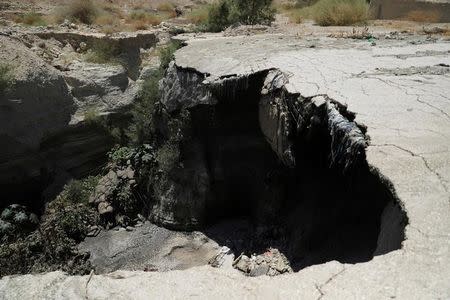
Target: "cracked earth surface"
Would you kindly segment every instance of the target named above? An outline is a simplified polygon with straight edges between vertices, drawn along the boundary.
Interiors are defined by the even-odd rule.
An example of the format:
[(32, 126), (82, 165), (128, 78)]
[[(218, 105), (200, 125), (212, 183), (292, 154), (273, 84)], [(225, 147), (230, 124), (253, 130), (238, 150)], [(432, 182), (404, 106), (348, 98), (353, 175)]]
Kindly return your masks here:
[(349, 110), (356, 113), (355, 121), (366, 126), (370, 141), (367, 151), (367, 161), (391, 181), (409, 218), (402, 249), (376, 257), (370, 262), (352, 265), (333, 262), (309, 267), (297, 273), (271, 278), (267, 277), (247, 278), (234, 270), (215, 269), (207, 266), (193, 268), (188, 270), (163, 273), (129, 272), (121, 271), (106, 275), (80, 276), (70, 277), (58, 272), (35, 276), (7, 277), (0, 281), (0, 299), (15, 296), (45, 298), (88, 298), (97, 299), (200, 298), (335, 299), (382, 299), (386, 298), (417, 299), (444, 299), (450, 297), (450, 202), (450, 76), (449, 72), (433, 72), (437, 65), (445, 69), (450, 63), (450, 42), (441, 41), (416, 44), (397, 40), (380, 40), (375, 47), (364, 41), (324, 38), (307, 40), (278, 35), (264, 35), (226, 38), (215, 35), (209, 35), (198, 38), (185, 36), (188, 45), (177, 52), (176, 61), (178, 66), (209, 75), (208, 82), (226, 76), (243, 75), (275, 67), (289, 75), (288, 92), (299, 93), (307, 98), (321, 93), (349, 106)]

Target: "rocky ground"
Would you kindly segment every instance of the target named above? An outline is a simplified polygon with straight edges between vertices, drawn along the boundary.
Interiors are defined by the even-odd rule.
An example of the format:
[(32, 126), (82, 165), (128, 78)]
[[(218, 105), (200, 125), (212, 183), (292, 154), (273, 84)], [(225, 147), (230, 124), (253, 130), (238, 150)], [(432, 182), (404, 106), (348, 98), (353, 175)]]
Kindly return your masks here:
[[(214, 116), (225, 116), (212, 126), (227, 138), (217, 141), (224, 147), (205, 162), (196, 155), (205, 147), (216, 147), (197, 140), (185, 150), (191, 155), (175, 178), (184, 180), (183, 197), (178, 197), (180, 184), (177, 180), (153, 204), (158, 224), (174, 229), (186, 220), (186, 213), (194, 225), (223, 208), (226, 221), (195, 231), (175, 231), (156, 226), (140, 216), (134, 220), (118, 221), (89, 226), (88, 236), (77, 247), (78, 252), (90, 252), (89, 261), (93, 271), (89, 276), (70, 276), (59, 271), (38, 275), (6, 276), (0, 280), (0, 298), (10, 299), (47, 298), (214, 298), (303, 298), (310, 299), (363, 298), (440, 299), (450, 297), (447, 266), (450, 262), (449, 202), (450, 158), (448, 152), (450, 133), (450, 44), (448, 24), (420, 24), (405, 22), (375, 21), (364, 27), (318, 27), (309, 22), (295, 26), (279, 15), (274, 26), (236, 26), (216, 34), (189, 33), (176, 36), (185, 46), (178, 51), (162, 82), (162, 103), (168, 111), (216, 105), (227, 98), (240, 113), (247, 109), (242, 99), (262, 98), (257, 108), (262, 135), (233, 135), (234, 125), (253, 126), (241, 121), (254, 115), (236, 113), (234, 119), (218, 106)], [(123, 115), (136, 99), (142, 82), (159, 66), (158, 49), (167, 44), (174, 31), (189, 31), (189, 26), (168, 22), (156, 28), (135, 33), (106, 34), (87, 32), (84, 26), (64, 24), (51, 28), (31, 28), (3, 26), (0, 33), (0, 59), (17, 64), (16, 84), (23, 88), (12, 90), (0, 108), (0, 132), (5, 150), (0, 156), (1, 181), (4, 187), (12, 187), (42, 179), (44, 170), (50, 169), (60, 181), (46, 179), (50, 182), (43, 194), (52, 200), (68, 179), (85, 176), (91, 169), (105, 166), (102, 158), (114, 142), (88, 125), (92, 115), (112, 120)], [(276, 160), (286, 165), (300, 164), (310, 171), (299, 155), (295, 161), (290, 155), (296, 148), (291, 139), (294, 130), (314, 135), (314, 125), (325, 121), (329, 144), (318, 144), (334, 163), (343, 165), (344, 170), (360, 157), (367, 163), (367, 173), (361, 172), (360, 177), (375, 176), (374, 195), (366, 195), (353, 186), (367, 181), (335, 181), (334, 174), (309, 174), (311, 189), (302, 187), (303, 197), (308, 198), (313, 190), (316, 195), (300, 207), (280, 209), (286, 222), (279, 226), (264, 228), (254, 225), (252, 217), (272, 220), (259, 199), (249, 207), (239, 204), (241, 188), (235, 184), (231, 207), (214, 202), (215, 211), (207, 210), (209, 197), (203, 188), (204, 178), (212, 182), (235, 175), (227, 160), (227, 146), (240, 151), (241, 159), (234, 161), (235, 168), (251, 174), (241, 179), (261, 200), (266, 195), (285, 195), (275, 175), (260, 180), (274, 180), (270, 189), (260, 192), (259, 172), (253, 172), (251, 162)], [(89, 62), (89, 56), (98, 41), (121, 50), (121, 63)], [(13, 206), (16, 215), (24, 215), (23, 220), (2, 212), (0, 226), (35, 226), (37, 215), (20, 206)], [(97, 189), (105, 197), (93, 199), (100, 215), (111, 213), (114, 203), (108, 201), (108, 177), (106, 173)], [(136, 173), (128, 167), (111, 172), (116, 182), (124, 179), (132, 187)], [(8, 196), (23, 200), (31, 195), (14, 189), (2, 191)], [(186, 204), (181, 216), (168, 211), (192, 198), (199, 202)], [(339, 220), (356, 216), (371, 219), (366, 222), (345, 223)], [(338, 190), (337, 203), (321, 198), (334, 198), (327, 190)], [(303, 238), (312, 242), (306, 249), (296, 249)], [(254, 149), (273, 151), (271, 156), (255, 155)], [(333, 228), (313, 231), (305, 223)], [(30, 9), (5, 2), (10, 9)], [(365, 206), (365, 202), (379, 201), (381, 206)], [(212, 162), (214, 168), (207, 173), (202, 168)], [(302, 257), (292, 257), (293, 249), (302, 252)], [(350, 187), (351, 193), (338, 187), (342, 183)], [(315, 221), (314, 217), (326, 216), (327, 222)], [(28, 207), (40, 206), (28, 198)], [(315, 204), (322, 201), (334, 210)], [(320, 237), (315, 239), (308, 236), (312, 232)], [(302, 109), (313, 112), (302, 116)], [(45, 3), (39, 3), (42, 10), (46, 10)], [(259, 144), (265, 139), (267, 149)], [(361, 186), (363, 192), (373, 187)]]

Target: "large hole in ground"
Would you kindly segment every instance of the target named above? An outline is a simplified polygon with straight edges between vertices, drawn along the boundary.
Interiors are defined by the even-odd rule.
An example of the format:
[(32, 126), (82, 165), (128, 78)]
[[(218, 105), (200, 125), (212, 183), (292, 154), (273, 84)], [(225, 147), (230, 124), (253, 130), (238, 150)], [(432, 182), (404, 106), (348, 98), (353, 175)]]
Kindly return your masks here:
[(331, 136), (323, 116), (315, 116), (316, 121), (295, 136), (294, 153), (296, 164), (294, 168), (285, 167), (268, 143), (261, 130), (258, 113), (263, 77), (255, 76), (248, 79), (247, 88), (220, 96), (216, 106), (197, 106), (191, 110), (194, 130), (193, 141), (202, 145), (211, 181), (212, 199), (206, 208), (209, 226), (221, 222), (221, 226), (212, 226), (204, 232), (220, 244), (228, 246), (237, 256), (244, 252), (247, 256), (262, 254), (271, 248), (276, 248), (287, 257), (293, 270), (297, 271), (308, 266), (334, 260), (344, 263), (368, 262), (376, 254), (381, 254), (401, 248), (406, 217), (397, 202), (393, 190), (377, 171), (370, 168), (364, 159), (344, 172), (343, 167), (330, 164)]
[[(99, 236), (86, 239), (80, 246), (81, 250), (91, 252), (91, 261), (97, 273), (111, 272), (120, 269), (162, 271), (187, 268), (210, 263), (214, 265), (220, 261), (221, 246), (227, 246), (235, 256), (234, 267), (252, 276), (267, 274), (274, 275), (290, 271), (297, 271), (308, 266), (334, 260), (346, 263), (365, 262), (378, 255), (401, 248), (407, 218), (396, 198), (393, 187), (378, 171), (368, 166), (364, 154), (352, 160), (351, 167), (345, 168), (340, 164), (332, 164), (332, 144), (339, 140), (329, 132), (327, 111), (322, 108), (305, 114), (303, 129), (293, 131), (289, 138), (292, 142), (292, 155), (295, 160), (295, 167), (288, 167), (281, 161), (264, 134), (261, 125), (261, 89), (267, 73), (248, 77), (248, 82), (225, 84), (224, 90), (215, 94), (217, 105), (198, 105), (190, 109), (192, 126), (191, 138), (184, 142), (180, 150), (183, 167), (176, 169), (171, 178), (181, 187), (177, 193), (169, 194), (171, 202), (164, 198), (169, 205), (163, 206), (162, 216), (170, 215), (168, 228), (186, 229), (186, 225), (193, 219), (204, 226), (200, 232), (176, 232), (147, 223), (128, 232), (123, 227), (101, 232)], [(351, 120), (352, 114), (341, 111)], [(162, 218), (158, 223), (164, 225), (166, 220)], [(229, 260), (224, 265), (232, 264)], [(342, 146), (344, 152), (351, 156)]]

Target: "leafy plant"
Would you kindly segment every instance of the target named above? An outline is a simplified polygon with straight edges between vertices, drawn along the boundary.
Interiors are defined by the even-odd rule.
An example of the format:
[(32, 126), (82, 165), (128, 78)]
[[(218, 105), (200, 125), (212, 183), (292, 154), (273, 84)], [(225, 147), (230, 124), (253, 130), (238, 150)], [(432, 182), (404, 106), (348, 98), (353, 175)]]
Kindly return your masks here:
[(88, 204), (90, 194), (93, 192), (98, 182), (99, 178), (98, 176), (89, 176), (81, 180), (72, 180), (64, 186), (63, 190), (59, 197), (60, 197), (63, 202), (70, 204), (83, 203)]
[(0, 96), (1, 96), (10, 88), (13, 83), (12, 67), (9, 65), (0, 63)]
[(231, 20), (236, 20), (244, 24), (252, 25), (257, 24), (261, 24), (270, 25), (275, 19), (275, 10), (272, 6), (272, 0), (232, 0), (233, 9), (231, 16), (230, 15)]
[(175, 40), (170, 42), (167, 46), (162, 48), (159, 50), (160, 64), (160, 71), (163, 72), (168, 67), (170, 62), (175, 58), (174, 54), (182, 45), (183, 44), (179, 41)]
[[(46, 272), (58, 270), (66, 271), (71, 274), (85, 274), (91, 271), (91, 267), (88, 258), (88, 254), (78, 252), (76, 245), (86, 236), (89, 226), (98, 223), (98, 216), (94, 210), (80, 200), (84, 198), (83, 193), (79, 193), (80, 187), (70, 184), (71, 187), (66, 187), (62, 193), (54, 200), (50, 202), (42, 218), (39, 228), (27, 236), (23, 237), (21, 236), (11, 242), (0, 243), (0, 276), (15, 274), (19, 274), (37, 272)], [(90, 178), (82, 184), (88, 184), (89, 190), (94, 184), (94, 179)], [(83, 186), (81, 189), (87, 191), (87, 188)], [(83, 203), (75, 203), (75, 201), (80, 201)]]
[(121, 166), (125, 166), (127, 162), (128, 161), (132, 159), (134, 155), (134, 151), (133, 148), (116, 146), (111, 150), (108, 154), (109, 161), (113, 163), (115, 165)]
[(127, 135), (134, 144), (138, 144), (149, 143), (154, 136), (155, 131), (154, 124), (154, 115), (160, 95), (159, 90), (159, 81), (162, 77), (162, 73), (159, 71), (155, 71), (150, 77), (145, 80), (131, 112), (133, 119), (131, 126), (129, 127)]
[(230, 2), (225, 0), (221, 0), (220, 2), (212, 4), (209, 9), (208, 17), (206, 26), (208, 31), (217, 32), (221, 31), (232, 24), (232, 20), (230, 18), (231, 6)]
[(208, 17), (206, 22), (203, 26), (205, 30), (209, 31), (218, 32), (235, 23), (240, 23), (249, 25), (260, 24), (265, 24), (270, 25), (275, 18), (275, 10), (272, 6), (272, 0), (221, 0), (209, 6)]

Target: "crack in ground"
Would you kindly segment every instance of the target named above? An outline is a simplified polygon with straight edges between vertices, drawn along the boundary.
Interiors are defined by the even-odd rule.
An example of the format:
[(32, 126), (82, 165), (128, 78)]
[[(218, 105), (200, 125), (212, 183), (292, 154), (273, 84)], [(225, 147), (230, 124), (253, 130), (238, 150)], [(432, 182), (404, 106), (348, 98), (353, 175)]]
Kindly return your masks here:
[(91, 270), (90, 274), (86, 282), (85, 287), (85, 299), (89, 299), (88, 292), (88, 286), (94, 274), (94, 270)]
[[(426, 159), (426, 158), (419, 154), (417, 154), (410, 150), (394, 144), (386, 143), (388, 144), (373, 144), (370, 146), (383, 147), (390, 147), (388, 146), (394, 147), (405, 152), (406, 152), (411, 155), (411, 156), (420, 158), (423, 162), (426, 168), (437, 177), (441, 185), (447, 194), (449, 194), (449, 190), (446, 184), (446, 180), (436, 171), (432, 168), (431, 167)], [(450, 198), (449, 196), (449, 200), (450, 202)]]
[(318, 300), (322, 299), (325, 295), (325, 293), (323, 290), (323, 288), (339, 276), (347, 270), (345, 266), (346, 265), (342, 265), (342, 270), (333, 275), (326, 281), (321, 285), (315, 284), (315, 287), (320, 294), (320, 296), (316, 299)]
[(365, 78), (369, 78), (378, 80), (387, 85), (398, 89), (405, 93), (406, 95), (411, 96), (415, 96), (416, 98), (415, 100), (420, 103), (429, 107), (439, 112), (449, 120), (450, 120), (450, 115), (447, 113), (442, 109), (431, 104), (421, 99), (421, 94), (409, 93), (408, 90), (397, 84), (396, 84), (390, 80), (386, 79), (379, 78), (379, 77), (368, 76)]

